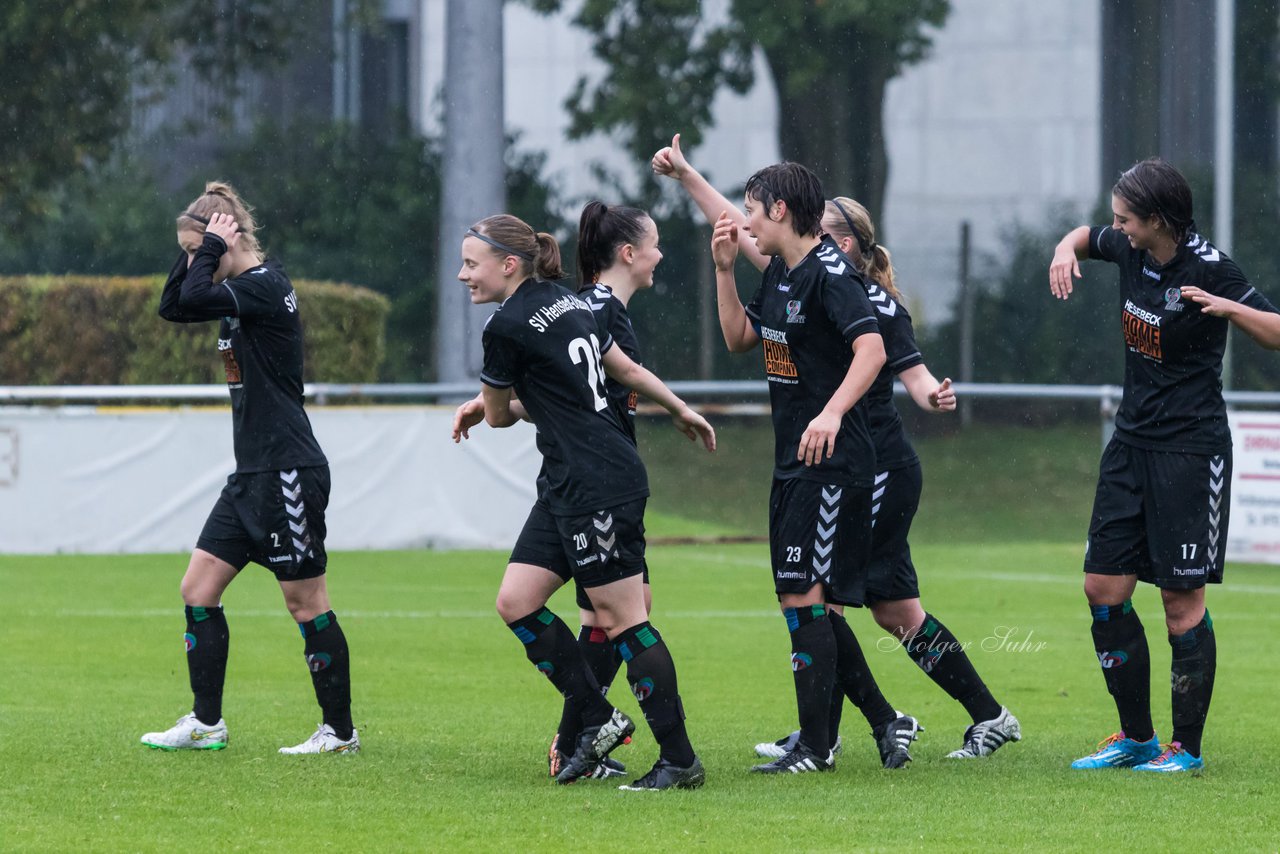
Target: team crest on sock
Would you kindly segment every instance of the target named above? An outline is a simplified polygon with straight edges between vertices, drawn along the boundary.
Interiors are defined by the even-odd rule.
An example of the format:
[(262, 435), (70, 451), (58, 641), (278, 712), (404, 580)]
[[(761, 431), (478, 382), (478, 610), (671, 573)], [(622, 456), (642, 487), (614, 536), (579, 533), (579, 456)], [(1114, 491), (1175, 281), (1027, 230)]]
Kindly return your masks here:
[(184, 633), (185, 652), (190, 653), (196, 646), (197, 642), (195, 637), (192, 633)]
[(637, 701), (642, 703), (652, 694), (654, 687), (654, 682), (652, 678), (648, 677), (644, 677), (632, 685), (632, 691)]
[(554, 665), (549, 661), (541, 661), (535, 665), (537, 669), (550, 679), (555, 671)]
[(1127, 653), (1122, 650), (1113, 651), (1108, 651), (1098, 652), (1097, 654), (1100, 664), (1103, 669), (1110, 669), (1119, 667), (1127, 663), (1129, 657)]
[(791, 657), (791, 663), (793, 672), (798, 672), (806, 669), (812, 665), (812, 657), (805, 653), (800, 652), (798, 653), (793, 653)]
[(311, 672), (320, 672), (328, 668), (331, 663), (331, 655), (322, 652), (306, 655), (306, 659)]

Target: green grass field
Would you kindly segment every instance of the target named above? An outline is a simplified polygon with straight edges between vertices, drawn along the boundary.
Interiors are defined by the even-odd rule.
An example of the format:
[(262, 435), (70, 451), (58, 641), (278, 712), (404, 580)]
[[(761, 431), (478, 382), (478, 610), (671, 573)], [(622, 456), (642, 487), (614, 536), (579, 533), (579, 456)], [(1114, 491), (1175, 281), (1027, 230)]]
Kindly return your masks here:
[[(1031, 465), (1021, 493), (984, 509), (971, 507), (978, 486), (948, 481), (945, 462), (926, 458), (926, 493), (941, 493), (922, 510), (915, 550), (926, 605), (959, 635), (994, 694), (1020, 717), (1026, 738), (986, 760), (959, 763), (943, 757), (958, 745), (968, 717), (875, 630), (865, 612), (851, 619), (889, 701), (927, 726), (907, 770), (883, 771), (857, 711), (846, 711), (845, 750), (834, 774), (778, 779), (749, 775), (752, 745), (795, 728), (786, 628), (775, 608), (763, 545), (657, 546), (650, 550), (657, 624), (677, 658), (691, 737), (708, 770), (708, 785), (698, 792), (626, 793), (593, 781), (560, 788), (546, 780), (544, 750), (558, 718), (559, 699), (491, 609), (505, 554), (485, 552), (336, 554), (331, 560), (330, 589), (352, 647), (356, 720), (366, 749), (357, 757), (282, 757), (275, 750), (309, 736), (319, 720), (298, 637), (268, 572), (251, 569), (227, 593), (232, 649), (225, 704), (231, 747), (218, 753), (164, 753), (138, 744), (141, 732), (166, 727), (189, 707), (177, 585), (186, 557), (0, 557), (0, 851), (229, 851), (612, 850), (809, 851), (1190, 849), (1277, 850), (1280, 733), (1273, 724), (1280, 651), (1272, 613), (1280, 600), (1280, 568), (1229, 565), (1226, 585), (1209, 592), (1220, 649), (1216, 694), (1205, 743), (1206, 773), (1200, 778), (1153, 779), (1126, 771), (1072, 772), (1066, 765), (1115, 728), (1114, 711), (1094, 658), (1078, 572), (1092, 476), (1030, 509), (1040, 478)], [(1154, 713), (1161, 736), (1169, 735), (1167, 647), (1155, 591), (1143, 587), (1135, 600), (1152, 640)], [(740, 530), (746, 526), (678, 505), (700, 500), (694, 485), (676, 502), (655, 499), (654, 527), (675, 535)], [(615, 754), (637, 773), (647, 770), (657, 752), (644, 727), (634, 743)], [(561, 593), (551, 606), (576, 626), (571, 596)], [(612, 696), (630, 714), (637, 706), (620, 680)], [(989, 436), (992, 454), (1024, 453)], [(1038, 513), (1052, 538), (1026, 530)], [(1096, 462), (1096, 439), (1079, 451)], [(983, 542), (983, 518), (996, 533)]]

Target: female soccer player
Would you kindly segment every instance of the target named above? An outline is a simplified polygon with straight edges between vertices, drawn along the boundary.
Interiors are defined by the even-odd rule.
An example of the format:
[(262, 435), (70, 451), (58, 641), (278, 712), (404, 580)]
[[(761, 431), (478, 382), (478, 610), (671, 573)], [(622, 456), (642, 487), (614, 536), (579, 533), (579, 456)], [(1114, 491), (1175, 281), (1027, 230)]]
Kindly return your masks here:
[(264, 259), (251, 212), (230, 185), (214, 182), (177, 217), (177, 237), (183, 251), (164, 286), (158, 313), (166, 320), (185, 323), (219, 320), (218, 346), (231, 396), (236, 467), (206, 522), (181, 583), (187, 623), (185, 640), (194, 708), (167, 731), (144, 734), (142, 743), (161, 749), (222, 749), (229, 743), (221, 706), (230, 635), (221, 604), (222, 593), (247, 563), (255, 562), (271, 570), (278, 580), (287, 607), (304, 637), (304, 653), (324, 720), (313, 735), (300, 745), (279, 749), (286, 754), (359, 752), (360, 742), (351, 717), (349, 653), (344, 633), (331, 609), (326, 588), (325, 514), (330, 486), (328, 463), (314, 436), (303, 406), (303, 339), (297, 295), (279, 262)]
[[(712, 427), (651, 374), (626, 356), (585, 300), (551, 280), (562, 277), (558, 245), (552, 235), (534, 232), (523, 220), (501, 214), (476, 222), (463, 241), (460, 279), (468, 286), (474, 304), (501, 303), (485, 327), (482, 402), (486, 424), (504, 428), (526, 418), (538, 427), (538, 446), (544, 457), (545, 501), (535, 504), (510, 560), (497, 599), (497, 611), (525, 646), (526, 656), (548, 677), (576, 712), (580, 732), (575, 749), (555, 778), (564, 784), (593, 773), (601, 761), (635, 729), (629, 718), (605, 701), (570, 630), (545, 604), (565, 580), (546, 564), (561, 561), (544, 550), (552, 530), (574, 578), (586, 589), (596, 621), (627, 665), (628, 680), (660, 748), (660, 757), (649, 773), (621, 789), (698, 788), (706, 776), (687, 736), (674, 663), (657, 629), (648, 620), (642, 581), (644, 566), (643, 513), (648, 491), (645, 469), (604, 384), (607, 376), (654, 399), (671, 413), (678, 429), (715, 450)], [(455, 437), (474, 424), (475, 418), (460, 409), (455, 424)]]
[[(1124, 395), (1116, 417), (1115, 432), (1102, 457), (1084, 561), (1084, 591), (1092, 612), (1092, 636), (1107, 688), (1117, 706), (1120, 730), (1100, 744), (1097, 751), (1072, 763), (1073, 768), (1127, 767), (1150, 772), (1197, 772), (1203, 768), (1202, 738), (1216, 672), (1216, 642), (1205, 600), (1205, 584), (1223, 582), (1233, 451), (1220, 380), (1229, 316), (1267, 347), (1280, 343), (1275, 307), (1252, 287), (1234, 262), (1195, 231), (1190, 188), (1182, 175), (1169, 163), (1154, 157), (1125, 170), (1112, 189), (1113, 225), (1072, 229), (1057, 245), (1049, 272), (1051, 293), (1060, 300), (1070, 297), (1081, 259), (1103, 259), (1119, 266), (1122, 328), (1126, 344)], [(1162, 749), (1153, 727), (1150, 708), (1150, 662), (1146, 635), (1130, 598), (1139, 579), (1160, 588), (1171, 654), (1172, 741)]]
[[(900, 378), (915, 402), (927, 412), (953, 412), (956, 402), (949, 378), (939, 383), (928, 369), (916, 345), (911, 320), (897, 288), (888, 250), (875, 241), (875, 229), (867, 209), (852, 199), (841, 197), (826, 202), (822, 227), (863, 277), (884, 341), (887, 362), (864, 399), (876, 455), (876, 483), (872, 548), (865, 601), (878, 625), (895, 636), (919, 668), (966, 709), (973, 721), (951, 758), (986, 757), (1008, 741), (1021, 739), (1020, 723), (994, 699), (967, 656), (964, 647), (938, 619), (922, 609), (916, 571), (911, 558), (907, 535), (918, 506), (922, 483), (921, 467), (892, 399), (894, 377)], [(839, 687), (867, 718), (886, 767), (900, 767), (910, 759), (908, 748), (919, 726), (913, 717), (896, 713), (881, 693), (839, 608), (831, 619), (841, 643)], [(710, 221), (723, 210), (741, 223), (741, 214), (690, 165), (681, 152), (677, 133), (670, 146), (654, 154), (653, 171), (677, 179)], [(760, 756), (777, 756), (795, 744), (796, 732), (785, 738), (756, 746)], [(763, 271), (770, 260), (746, 240), (742, 252)], [(833, 702), (831, 736), (836, 738), (843, 698), (838, 694)]]
[[(834, 242), (822, 236), (823, 189), (815, 175), (800, 164), (782, 163), (757, 171), (745, 187), (746, 219), (740, 226), (726, 211), (716, 220), (712, 241), (722, 333), (730, 352), (745, 352), (763, 343), (775, 431), (775, 470), (770, 502), (770, 542), (774, 584), (790, 633), (800, 732), (795, 744), (780, 757), (752, 769), (761, 773), (795, 773), (831, 770), (834, 766), (833, 740), (829, 736), (832, 691), (837, 671), (840, 626), (829, 615), (827, 604), (862, 604), (871, 542), (874, 450), (864, 408), (856, 407), (885, 363), (885, 350), (872, 306), (856, 271), (846, 264)], [(738, 253), (740, 231), (753, 237), (761, 253), (772, 256), (754, 299), (745, 309), (738, 298), (733, 268)]]

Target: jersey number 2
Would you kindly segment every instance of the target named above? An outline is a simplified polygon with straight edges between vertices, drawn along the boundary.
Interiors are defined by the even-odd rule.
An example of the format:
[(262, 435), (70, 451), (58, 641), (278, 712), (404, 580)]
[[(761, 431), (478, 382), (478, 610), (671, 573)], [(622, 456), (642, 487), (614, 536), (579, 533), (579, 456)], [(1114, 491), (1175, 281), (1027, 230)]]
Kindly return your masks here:
[(597, 412), (605, 409), (608, 404), (605, 396), (603, 367), (597, 337), (593, 334), (588, 338), (575, 338), (568, 344), (568, 351), (574, 365), (586, 365), (587, 381), (594, 399), (594, 407)]

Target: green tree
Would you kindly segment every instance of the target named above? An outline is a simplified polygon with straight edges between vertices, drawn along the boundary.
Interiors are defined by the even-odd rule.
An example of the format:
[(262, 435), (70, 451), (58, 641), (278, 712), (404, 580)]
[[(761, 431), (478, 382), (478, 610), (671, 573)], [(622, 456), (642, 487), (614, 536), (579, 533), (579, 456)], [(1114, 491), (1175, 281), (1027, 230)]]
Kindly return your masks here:
[[(949, 0), (807, 0), (782, 4), (774, 0), (732, 0), (727, 23), (705, 24), (699, 7), (684, 0), (585, 0), (573, 22), (593, 35), (593, 53), (606, 64), (606, 74), (595, 84), (581, 79), (567, 103), (572, 117), (570, 136), (576, 138), (596, 132), (619, 132), (631, 154), (642, 164), (678, 129), (692, 149), (710, 119), (711, 100), (722, 86), (743, 93), (754, 80), (750, 62), (754, 49), (762, 51), (779, 98), (779, 142), (784, 157), (810, 165), (827, 185), (855, 195), (879, 218), (888, 174), (882, 119), (885, 86), (906, 67), (923, 59), (931, 46), (930, 29), (942, 26), (950, 10)], [(534, 8), (547, 13), (561, 8), (563, 0), (528, 0)], [(647, 186), (642, 192), (650, 200), (656, 191)]]
[[(68, 0), (52, 3), (41, 0), (11, 0), (0, 6), (0, 84), (4, 92), (0, 107), (0, 226), (9, 227), (22, 216), (45, 209), (58, 185), (111, 157), (115, 143), (129, 126), (134, 98), (144, 84), (161, 79), (167, 63), (178, 58), (204, 78), (234, 89), (244, 70), (272, 67), (286, 60), (289, 53), (281, 50), (312, 5), (311, 0), (178, 0), (159, 4), (145, 0)], [(362, 16), (371, 0), (363, 0), (353, 8)]]

